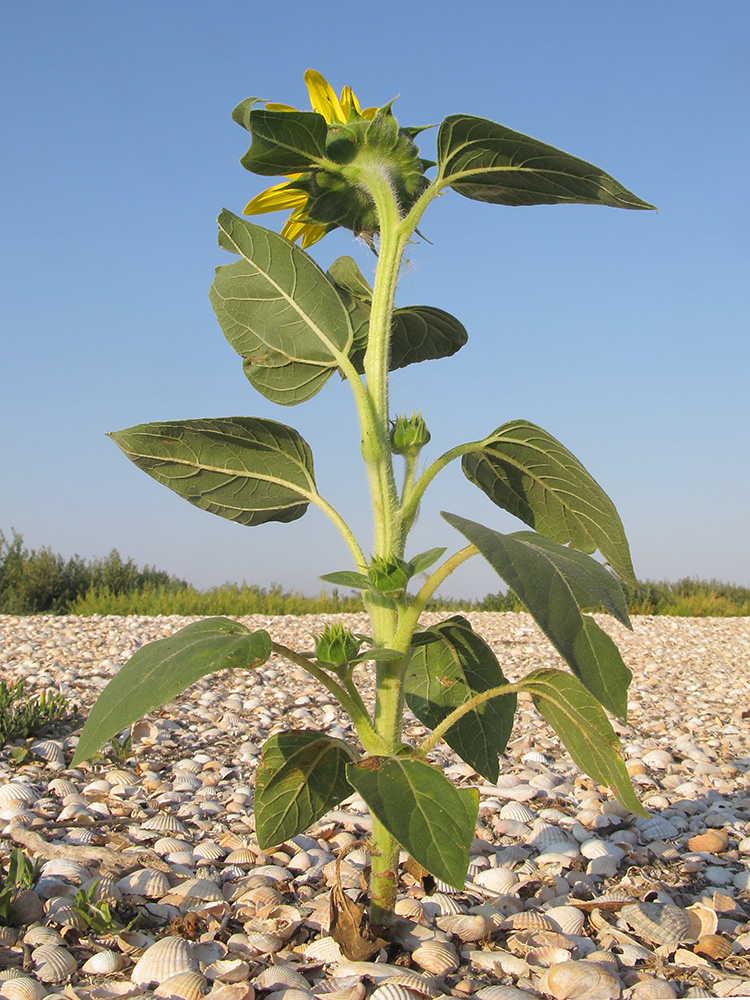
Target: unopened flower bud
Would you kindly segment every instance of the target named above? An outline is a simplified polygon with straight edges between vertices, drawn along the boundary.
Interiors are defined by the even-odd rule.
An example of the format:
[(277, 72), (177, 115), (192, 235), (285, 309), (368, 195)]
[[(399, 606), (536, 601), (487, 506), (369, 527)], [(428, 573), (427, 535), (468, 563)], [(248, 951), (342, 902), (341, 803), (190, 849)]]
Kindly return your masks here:
[(400, 558), (394, 557), (387, 558), (373, 557), (368, 573), (368, 578), (373, 590), (386, 596), (396, 596), (404, 591), (410, 577), (409, 564)]
[(346, 666), (359, 652), (363, 640), (338, 623), (326, 626), (320, 635), (316, 637), (316, 647), (315, 654), (318, 662), (325, 666), (336, 668)]
[(399, 414), (394, 422), (391, 433), (391, 440), (393, 452), (399, 455), (415, 455), (429, 442), (431, 435), (421, 414), (414, 411), (411, 417)]

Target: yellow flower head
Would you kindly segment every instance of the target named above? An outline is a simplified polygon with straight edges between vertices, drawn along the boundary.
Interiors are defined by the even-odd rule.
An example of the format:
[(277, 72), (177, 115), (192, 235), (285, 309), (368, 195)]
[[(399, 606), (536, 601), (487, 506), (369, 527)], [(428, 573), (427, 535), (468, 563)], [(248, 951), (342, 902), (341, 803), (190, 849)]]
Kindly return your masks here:
[(424, 172), (429, 163), (419, 158), (413, 137), (420, 129), (400, 129), (392, 113), (390, 103), (381, 108), (361, 108), (358, 99), (348, 86), (343, 88), (339, 97), (321, 74), (311, 68), (304, 74), (313, 113), (300, 111), (286, 104), (265, 103), (265, 110), (256, 109), (257, 99), (248, 99), (235, 108), (232, 118), (252, 133), (253, 143), (241, 161), (247, 170), (264, 176), (283, 174), (286, 180), (269, 188), (252, 199), (243, 210), (246, 216), (287, 209), (291, 212), (280, 233), (308, 248), (337, 226), (371, 237), (380, 228), (373, 198), (362, 178), (375, 165), (386, 177), (400, 207), (407, 211), (427, 185)]
[[(301, 245), (304, 250), (319, 241), (334, 226), (316, 224), (307, 220), (305, 210), (309, 196), (305, 191), (294, 186), (303, 174), (288, 174), (288, 182), (272, 186), (253, 198), (246, 206), (243, 214), (252, 215), (281, 210), (292, 209), (291, 214), (281, 231), (282, 235), (294, 242), (301, 237)], [(363, 119), (371, 121), (379, 110), (373, 106), (362, 111), (357, 98), (349, 86), (344, 86), (339, 99), (326, 79), (314, 69), (308, 69), (305, 74), (305, 82), (307, 86), (313, 111), (323, 116), (329, 125), (335, 123), (346, 124), (351, 120)], [(267, 102), (265, 106), (267, 111), (292, 112), (298, 110), (286, 104)]]

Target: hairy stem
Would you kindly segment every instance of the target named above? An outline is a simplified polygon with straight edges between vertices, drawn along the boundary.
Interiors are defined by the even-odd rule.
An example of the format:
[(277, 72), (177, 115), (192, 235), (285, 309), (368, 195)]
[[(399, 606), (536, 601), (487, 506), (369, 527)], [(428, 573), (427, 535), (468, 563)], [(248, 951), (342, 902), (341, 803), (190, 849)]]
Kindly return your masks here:
[(465, 702), (446, 717), (419, 746), (419, 754), (424, 757), (440, 740), (457, 721), (469, 712), (487, 701), (499, 696), (516, 692), (522, 689), (523, 683), (502, 685), (477, 694)]

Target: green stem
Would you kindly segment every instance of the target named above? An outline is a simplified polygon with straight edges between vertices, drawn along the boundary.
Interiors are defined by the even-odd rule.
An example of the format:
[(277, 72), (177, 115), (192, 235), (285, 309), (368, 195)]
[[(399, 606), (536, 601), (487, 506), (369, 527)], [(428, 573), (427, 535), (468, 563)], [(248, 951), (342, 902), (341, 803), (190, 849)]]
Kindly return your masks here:
[[(417, 626), (419, 618), (425, 609), (427, 603), (437, 589), (456, 568), (479, 551), (475, 545), (470, 544), (457, 552), (438, 567), (428, 578), (402, 617), (399, 626), (395, 642), (400, 644), (411, 642), (411, 638)], [(401, 648), (399, 644), (394, 648)]]
[(381, 926), (386, 927), (392, 924), (397, 893), (398, 879), (399, 845), (394, 836), (373, 815), (373, 837), (374, 847), (371, 854), (371, 899), (369, 915), (370, 925), (376, 927)]
[(318, 494), (310, 494), (311, 501), (332, 521), (339, 531), (347, 545), (351, 554), (358, 572), (367, 573), (367, 561), (353, 533), (344, 519), (331, 504)]
[(402, 529), (405, 533), (409, 531), (416, 517), (419, 505), (427, 488), (440, 471), (457, 458), (482, 449), (483, 441), (475, 441), (454, 447), (432, 462), (419, 478), (403, 501), (402, 512)]
[(465, 702), (446, 717), (419, 746), (419, 754), (424, 757), (443, 737), (448, 730), (465, 715), (487, 701), (499, 696), (516, 692), (522, 689), (523, 683), (501, 685), (480, 693)]

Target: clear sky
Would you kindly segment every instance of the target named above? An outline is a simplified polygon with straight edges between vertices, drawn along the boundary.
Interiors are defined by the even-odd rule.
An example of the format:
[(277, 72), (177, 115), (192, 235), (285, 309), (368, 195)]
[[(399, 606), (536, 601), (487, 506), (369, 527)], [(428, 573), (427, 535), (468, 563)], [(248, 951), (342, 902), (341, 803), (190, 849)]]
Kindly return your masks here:
[[(250, 95), (307, 108), (303, 71), (316, 67), (339, 89), (349, 83), (366, 106), (393, 99), (400, 124), (429, 125), (457, 112), (485, 116), (590, 160), (658, 209), (660, 214), (583, 206), (507, 208), (477, 204), (450, 192), (433, 204), (419, 227), (430, 242), (411, 247), (398, 302), (440, 306), (463, 320), (471, 339), (456, 358), (407, 368), (393, 376), (394, 410), (422, 409), (433, 436), (426, 459), (520, 417), (540, 424), (576, 454), (613, 498), (623, 518), (640, 578), (713, 577), (750, 585), (750, 404), (748, 220), (750, 5), (739, 0), (634, 0), (618, 3), (546, 0), (471, 4), (394, 0), (338, 6), (330, 16), (319, 3), (179, 0), (59, 3), (6, 0), (0, 13), (0, 81), (3, 94), (0, 449), (0, 529), (20, 531), (27, 546), (94, 558), (112, 549), (207, 587), (231, 580), (318, 590), (317, 574), (350, 567), (346, 549), (316, 509), (293, 524), (245, 528), (193, 508), (131, 465), (104, 433), (151, 420), (244, 414), (278, 419), (297, 428), (313, 447), (319, 489), (348, 519), (369, 551), (370, 527), (354, 415), (346, 385), (330, 382), (314, 400), (295, 408), (278, 408), (253, 392), (213, 316), (207, 297), (215, 266), (231, 259), (217, 248), (215, 218), (223, 205), (236, 212), (268, 183), (238, 165), (250, 137), (229, 119), (233, 105)], [(451, 467), (439, 476), (425, 500), (410, 551), (464, 542), (436, 513), (443, 508), (506, 531), (521, 528)], [(499, 589), (499, 579), (477, 556), (448, 581), (442, 592), (477, 597)], [(321, 266), (350, 253), (370, 275), (375, 258), (342, 230), (312, 248)], [(424, 156), (434, 148), (434, 130), (420, 136)], [(273, 215), (266, 224), (279, 229), (285, 216)]]

